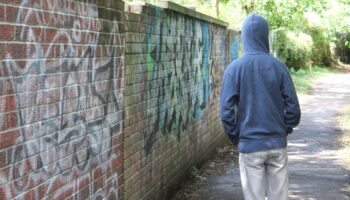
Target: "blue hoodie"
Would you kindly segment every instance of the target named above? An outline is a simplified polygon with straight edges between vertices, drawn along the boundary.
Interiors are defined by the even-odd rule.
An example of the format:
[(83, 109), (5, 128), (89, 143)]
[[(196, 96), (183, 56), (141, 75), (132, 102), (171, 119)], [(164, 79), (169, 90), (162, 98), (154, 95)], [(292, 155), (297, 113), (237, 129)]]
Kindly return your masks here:
[(290, 75), (284, 63), (273, 56), (269, 54), (269, 40), (268, 42), (269, 28), (267, 22), (261, 15), (253, 14), (248, 16), (243, 25), (242, 30), (243, 55), (238, 59), (232, 62), (226, 69), (224, 73), (220, 103), (220, 111), (222, 123), (225, 131), (241, 153), (249, 153), (287, 147), (287, 134), (291, 133), (295, 127), (299, 124), (300, 118), (300, 107), (293, 83)]

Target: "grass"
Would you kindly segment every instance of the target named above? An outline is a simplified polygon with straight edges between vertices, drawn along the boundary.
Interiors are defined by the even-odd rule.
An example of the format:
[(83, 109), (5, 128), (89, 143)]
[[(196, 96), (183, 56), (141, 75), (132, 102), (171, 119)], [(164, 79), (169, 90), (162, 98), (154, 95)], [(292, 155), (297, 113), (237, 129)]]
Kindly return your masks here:
[(294, 70), (293, 67), (290, 71), (292, 76), (293, 82), (298, 93), (307, 93), (312, 87), (315, 81), (316, 80), (322, 76), (339, 71), (339, 70), (334, 68), (328, 67), (313, 66), (312, 68), (308, 69), (304, 69)]
[(343, 133), (341, 137), (339, 138), (340, 148), (339, 152), (341, 156), (344, 160), (344, 167), (350, 170), (350, 105), (347, 105), (345, 108), (340, 111), (338, 119), (338, 125), (340, 129), (341, 129)]

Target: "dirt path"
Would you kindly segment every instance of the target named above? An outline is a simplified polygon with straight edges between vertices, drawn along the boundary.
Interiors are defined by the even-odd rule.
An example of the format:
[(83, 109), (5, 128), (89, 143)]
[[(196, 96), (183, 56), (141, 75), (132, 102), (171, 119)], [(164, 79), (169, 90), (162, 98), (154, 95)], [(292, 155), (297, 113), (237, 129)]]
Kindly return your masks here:
[[(310, 94), (299, 96), (300, 101), (302, 108), (302, 118), (299, 126), (292, 135), (289, 136), (288, 144), (289, 160), (290, 181), (289, 194), (290, 199), (307, 200), (350, 200), (350, 172), (345, 170), (342, 166), (342, 157), (337, 150), (337, 137), (342, 133), (337, 129), (335, 120), (337, 112), (344, 105), (350, 103), (350, 74), (334, 74), (320, 79)], [(196, 186), (197, 195), (192, 195), (193, 199), (208, 200), (212, 199), (219, 200), (236, 200), (243, 199), (240, 183), (238, 165), (232, 164), (226, 167), (221, 173), (203, 178)]]

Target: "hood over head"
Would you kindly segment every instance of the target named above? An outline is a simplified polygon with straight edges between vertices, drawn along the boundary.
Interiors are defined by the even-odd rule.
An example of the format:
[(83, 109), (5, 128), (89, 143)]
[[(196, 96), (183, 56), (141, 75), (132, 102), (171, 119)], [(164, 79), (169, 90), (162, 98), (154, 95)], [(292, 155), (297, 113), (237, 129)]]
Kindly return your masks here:
[(270, 52), (269, 47), (269, 38), (268, 40), (269, 32), (269, 27), (268, 23), (265, 19), (265, 18), (257, 14), (250, 14), (246, 19), (243, 25), (241, 34), (243, 46), (243, 53), (258, 53), (256, 52), (264, 53), (268, 53)]

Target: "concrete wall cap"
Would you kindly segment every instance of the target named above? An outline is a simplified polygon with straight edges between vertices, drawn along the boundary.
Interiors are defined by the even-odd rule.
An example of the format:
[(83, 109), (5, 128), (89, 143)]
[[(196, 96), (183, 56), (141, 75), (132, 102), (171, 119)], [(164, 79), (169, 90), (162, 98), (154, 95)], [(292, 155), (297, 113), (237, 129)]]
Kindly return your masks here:
[(159, 1), (159, 2), (155, 4), (155, 5), (143, 2), (126, 2), (125, 5), (125, 11), (127, 12), (142, 13), (143, 11), (143, 7), (158, 7), (164, 9), (170, 10), (189, 16), (215, 24), (220, 25), (218, 26), (228, 27), (228, 23), (224, 21), (218, 19), (204, 14), (196, 11), (187, 7), (168, 1)]
[(204, 14), (196, 11), (192, 9), (188, 8), (170, 1), (159, 1), (156, 5), (164, 9), (172, 10), (180, 13), (206, 21), (222, 26), (227, 27), (228, 25), (228, 23), (224, 21), (218, 19)]

